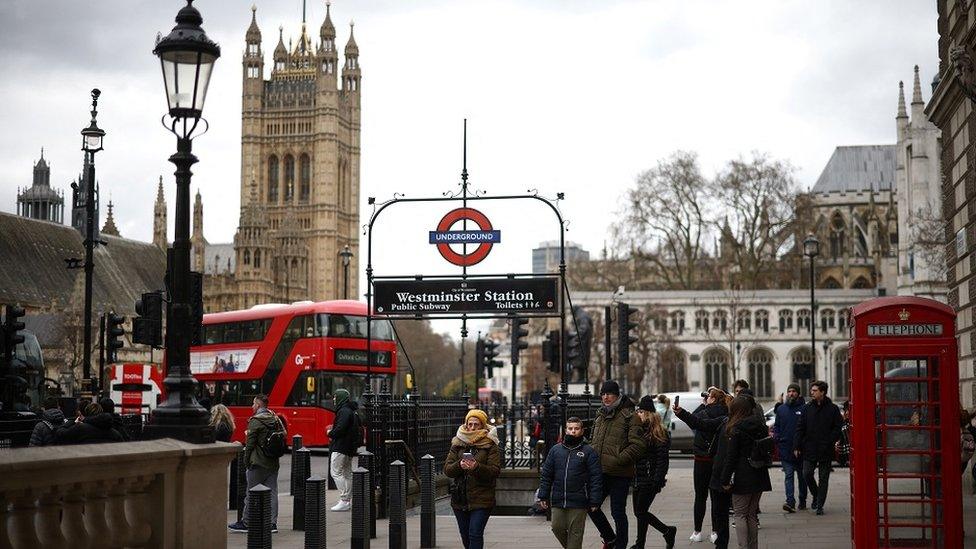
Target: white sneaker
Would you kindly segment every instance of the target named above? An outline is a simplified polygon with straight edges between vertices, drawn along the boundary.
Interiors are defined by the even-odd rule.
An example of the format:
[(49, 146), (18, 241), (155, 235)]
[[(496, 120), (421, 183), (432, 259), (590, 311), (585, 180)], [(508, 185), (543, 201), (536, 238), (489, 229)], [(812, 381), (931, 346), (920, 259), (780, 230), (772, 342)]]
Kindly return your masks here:
[(348, 511), (351, 509), (351, 501), (340, 500), (337, 504), (330, 508), (333, 511), (339, 512)]
[(689, 539), (693, 542), (700, 542), (703, 540), (702, 535), (702, 533), (696, 531), (691, 535)]
[(715, 532), (711, 532), (710, 536), (710, 540), (713, 545), (716, 541), (718, 537), (718, 534)]

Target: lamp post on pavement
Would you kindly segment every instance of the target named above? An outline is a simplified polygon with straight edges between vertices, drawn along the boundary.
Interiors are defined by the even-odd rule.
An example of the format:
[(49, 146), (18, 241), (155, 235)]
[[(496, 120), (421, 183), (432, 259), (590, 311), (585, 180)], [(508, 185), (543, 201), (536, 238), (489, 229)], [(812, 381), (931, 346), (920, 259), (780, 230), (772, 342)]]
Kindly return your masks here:
[(341, 258), (343, 266), (344, 276), (343, 295), (343, 299), (348, 299), (348, 287), (349, 267), (353, 253), (347, 243), (339, 254)]
[(816, 378), (816, 322), (815, 285), (815, 267), (814, 263), (815, 259), (819, 254), (819, 241), (811, 232), (803, 242), (804, 255), (810, 258), (809, 272), (810, 292), (810, 303), (811, 305), (809, 323), (811, 339), (811, 361), (812, 375)]
[[(830, 356), (829, 352), (833, 342), (829, 340), (825, 340), (823, 343), (824, 356), (825, 372), (825, 376), (824, 380), (829, 384), (831, 383), (830, 378), (830, 371), (831, 363)], [(835, 391), (840, 388), (838, 387)]]
[(163, 125), (177, 137), (177, 152), (168, 159), (176, 166), (175, 176), (177, 189), (176, 200), (175, 238), (167, 256), (167, 273), (170, 295), (167, 309), (166, 340), (167, 373), (164, 382), (167, 392), (166, 401), (153, 412), (152, 437), (166, 436), (192, 442), (208, 442), (213, 440), (213, 431), (207, 428), (207, 412), (195, 399), (196, 382), (189, 369), (189, 349), (194, 331), (200, 331), (199, 320), (193, 315), (194, 301), (191, 290), (190, 251), (190, 196), (191, 166), (199, 160), (191, 152), (193, 134), (202, 119), (202, 111), (214, 63), (220, 55), (220, 47), (208, 38), (201, 26), (202, 18), (198, 10), (192, 6), (192, 0), (187, 0), (187, 4), (176, 15), (176, 25), (168, 36), (157, 40), (153, 53), (160, 57), (170, 120)]
[(84, 269), (84, 281), (85, 285), (84, 302), (84, 321), (83, 344), (84, 349), (83, 372), (83, 391), (93, 391), (91, 367), (92, 338), (91, 333), (92, 318), (93, 268), (93, 251), (95, 244), (95, 175), (94, 158), (95, 154), (103, 149), (103, 142), (105, 131), (99, 128), (96, 121), (97, 113), (97, 102), (101, 92), (94, 88), (91, 92), (92, 102), (91, 121), (88, 127), (82, 130), (82, 149), (85, 153), (85, 163), (87, 184), (85, 191), (85, 213), (86, 217), (84, 241), (85, 252)]

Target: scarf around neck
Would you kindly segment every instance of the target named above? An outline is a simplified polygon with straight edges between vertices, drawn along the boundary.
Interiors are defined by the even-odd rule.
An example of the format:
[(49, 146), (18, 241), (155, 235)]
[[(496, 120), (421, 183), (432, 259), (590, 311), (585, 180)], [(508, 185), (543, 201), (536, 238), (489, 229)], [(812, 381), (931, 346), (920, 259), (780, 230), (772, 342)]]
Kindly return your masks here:
[(493, 444), (498, 446), (499, 442), (496, 429), (493, 425), (488, 429), (483, 429), (472, 432), (466, 431), (463, 425), (459, 427), (454, 440), (461, 445), (470, 446), (480, 448), (488, 448)]
[(605, 415), (613, 414), (616, 409), (620, 407), (624, 397), (623, 396), (619, 396), (613, 403), (608, 406), (604, 405), (601, 408)]

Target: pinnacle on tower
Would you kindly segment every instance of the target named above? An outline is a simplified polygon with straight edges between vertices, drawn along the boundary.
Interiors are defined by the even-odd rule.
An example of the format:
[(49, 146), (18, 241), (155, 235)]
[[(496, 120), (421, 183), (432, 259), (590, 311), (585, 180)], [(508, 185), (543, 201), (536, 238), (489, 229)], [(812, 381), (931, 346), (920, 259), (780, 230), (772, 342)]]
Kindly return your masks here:
[(246, 41), (250, 43), (256, 43), (260, 44), (261, 38), (261, 32), (256, 22), (256, 5), (252, 4), (251, 8), (252, 14), (252, 20), (246, 32)]
[(114, 207), (113, 203), (110, 198), (108, 205), (108, 211), (105, 223), (101, 231), (102, 234), (106, 234), (114, 236), (120, 236), (118, 229), (114, 221), (113, 209)]
[(288, 56), (288, 51), (284, 45), (283, 36), (283, 26), (279, 26), (279, 41), (274, 51), (273, 57), (275, 70), (283, 70), (285, 67), (285, 63)]
[(156, 202), (165, 204), (165, 200), (164, 196), (162, 176), (159, 176), (158, 186), (157, 193)]
[(914, 65), (914, 83), (912, 104), (922, 104), (923, 102), (921, 91), (920, 81), (919, 74), (919, 69), (918, 65)]
[(330, 10), (331, 2), (326, 1), (326, 10), (327, 8), (325, 19), (320, 29), (320, 36), (322, 40), (322, 46), (328, 51), (334, 50), (334, 40), (336, 36), (336, 31), (331, 18)]
[(902, 81), (899, 81), (899, 88), (898, 107), (897, 118), (908, 118), (904, 94), (904, 85)]
[(346, 56), (358, 56), (359, 52), (354, 36), (354, 21), (350, 20), (350, 36), (348, 41), (345, 47), (345, 52)]

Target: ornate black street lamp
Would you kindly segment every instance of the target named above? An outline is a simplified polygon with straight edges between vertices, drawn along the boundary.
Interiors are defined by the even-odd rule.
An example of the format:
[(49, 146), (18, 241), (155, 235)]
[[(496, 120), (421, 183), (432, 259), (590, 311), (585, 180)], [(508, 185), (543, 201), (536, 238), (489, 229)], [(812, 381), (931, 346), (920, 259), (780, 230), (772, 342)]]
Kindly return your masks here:
[(811, 338), (811, 358), (812, 362), (811, 367), (812, 371), (811, 374), (816, 378), (816, 335), (815, 337), (816, 325), (815, 282), (815, 267), (814, 263), (815, 259), (819, 254), (819, 241), (811, 232), (803, 242), (804, 255), (810, 258), (809, 274), (810, 288), (810, 302), (811, 306), (809, 322)]
[(214, 63), (220, 55), (220, 47), (208, 38), (201, 26), (202, 18), (198, 10), (192, 6), (192, 0), (187, 0), (187, 5), (178, 12), (175, 26), (169, 35), (158, 39), (153, 53), (160, 58), (168, 106), (169, 121), (163, 116), (163, 125), (177, 137), (177, 152), (168, 159), (176, 166), (175, 176), (177, 188), (176, 203), (175, 238), (167, 258), (167, 273), (170, 297), (167, 310), (166, 352), (167, 372), (164, 382), (167, 392), (166, 401), (153, 412), (152, 438), (170, 437), (192, 442), (208, 442), (213, 440), (212, 430), (207, 427), (207, 412), (195, 399), (196, 382), (190, 373), (189, 352), (193, 333), (200, 330), (200, 319), (193, 315), (194, 300), (191, 294), (190, 247), (190, 198), (191, 166), (199, 160), (191, 153), (191, 141), (200, 122), (207, 123), (201, 116)]
[(85, 251), (84, 270), (85, 291), (84, 296), (83, 369), (83, 391), (87, 393), (93, 390), (95, 386), (92, 382), (91, 365), (92, 339), (91, 341), (93, 278), (93, 249), (96, 244), (95, 237), (95, 175), (94, 158), (95, 154), (103, 149), (103, 140), (106, 132), (97, 126), (97, 102), (101, 92), (94, 88), (91, 92), (92, 102), (91, 121), (88, 127), (82, 130), (82, 149), (85, 153), (85, 161), (87, 185), (85, 191), (85, 212), (86, 216), (84, 242)]
[(348, 285), (349, 267), (353, 253), (347, 243), (339, 254), (341, 258), (343, 266), (344, 274), (343, 299), (348, 299)]

